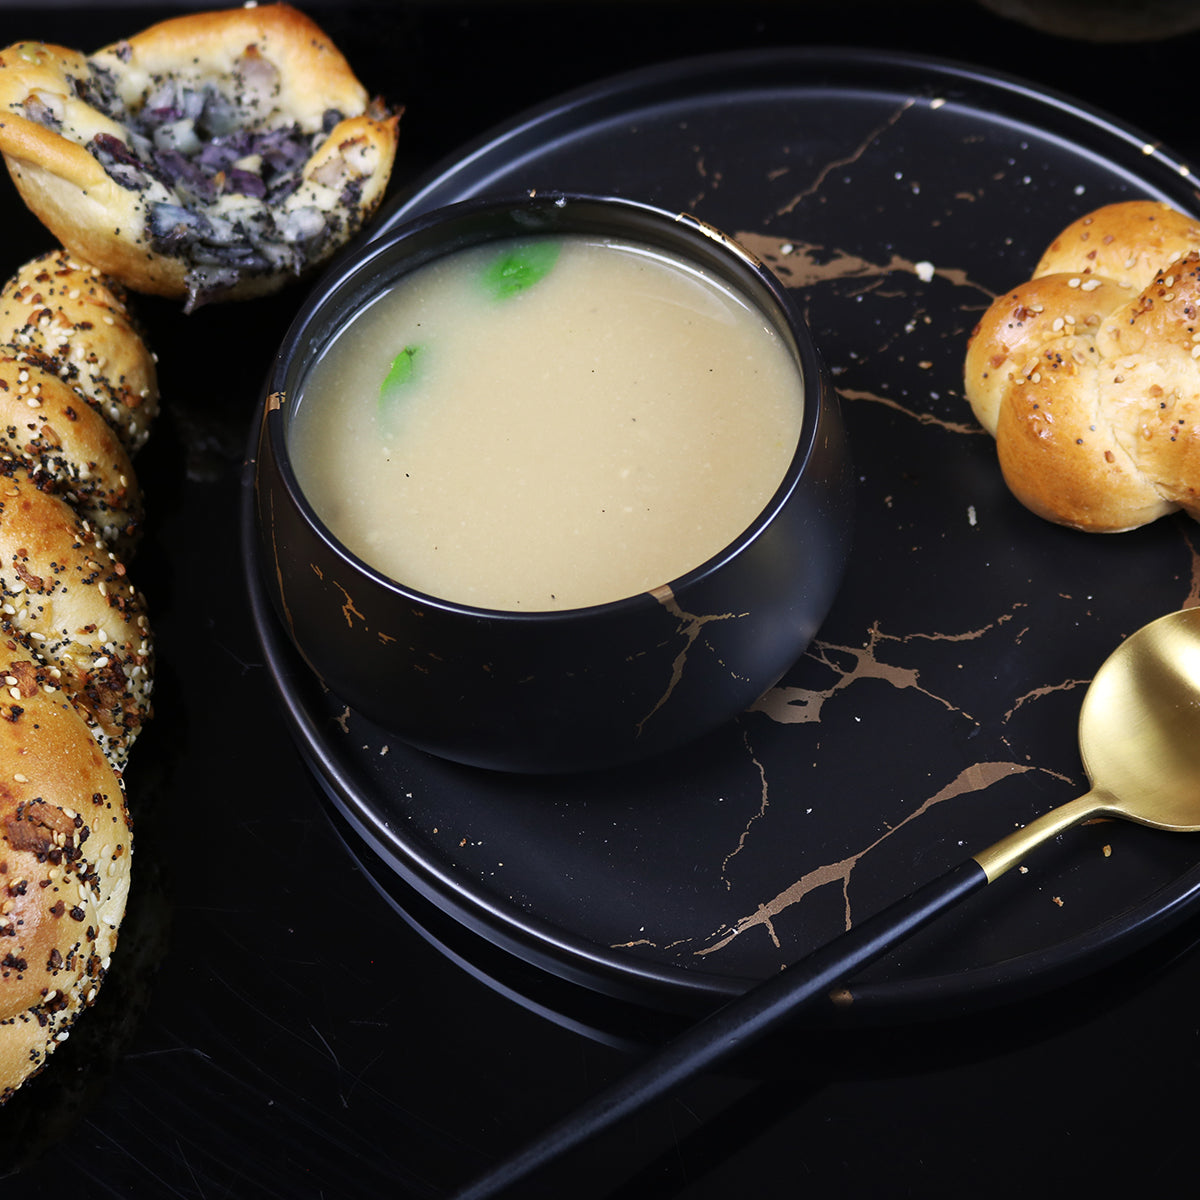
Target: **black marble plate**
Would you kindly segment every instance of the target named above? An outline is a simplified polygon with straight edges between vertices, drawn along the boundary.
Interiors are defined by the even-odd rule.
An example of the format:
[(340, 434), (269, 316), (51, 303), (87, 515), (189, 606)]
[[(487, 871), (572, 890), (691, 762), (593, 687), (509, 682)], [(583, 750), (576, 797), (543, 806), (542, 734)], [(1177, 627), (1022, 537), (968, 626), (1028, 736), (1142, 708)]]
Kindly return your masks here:
[[(777, 270), (801, 301), (842, 396), (858, 475), (857, 538), (844, 588), (817, 641), (777, 688), (725, 730), (682, 752), (621, 772), (543, 779), (494, 775), (417, 754), (326, 693), (293, 653), (258, 592), (249, 505), (245, 511), (247, 565), (259, 634), (297, 740), (341, 818), (404, 886), (492, 947), (558, 979), (662, 1012), (698, 1013), (768, 974), (1033, 816), (1086, 790), (1075, 726), (1085, 686), (1104, 656), (1143, 622), (1200, 600), (1200, 529), (1175, 517), (1123, 536), (1086, 536), (1040, 522), (1013, 501), (999, 476), (992, 440), (978, 428), (960, 392), (965, 338), (992, 296), (1026, 277), (1049, 240), (1074, 217), (1109, 200), (1148, 196), (1197, 212), (1200, 200), (1186, 167), (1145, 137), (1065, 98), (953, 64), (869, 53), (794, 49), (689, 60), (610, 80), (548, 104), (467, 148), (382, 214), (384, 228), (422, 209), (487, 192), (551, 187), (614, 193), (690, 211), (742, 239)], [(854, 981), (852, 1006), (814, 1013), (812, 1021), (909, 1020), (1033, 995), (1123, 957), (1195, 909), (1200, 893), (1200, 841), (1104, 822), (1072, 831)]]

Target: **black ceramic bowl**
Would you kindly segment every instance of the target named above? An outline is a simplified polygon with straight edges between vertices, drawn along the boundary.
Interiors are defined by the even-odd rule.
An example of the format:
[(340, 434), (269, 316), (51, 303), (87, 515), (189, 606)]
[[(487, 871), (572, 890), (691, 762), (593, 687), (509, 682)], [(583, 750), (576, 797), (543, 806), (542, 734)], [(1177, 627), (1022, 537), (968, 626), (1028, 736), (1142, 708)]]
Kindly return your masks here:
[[(470, 201), (416, 218), (340, 260), (318, 285), (290, 329), (267, 383), (255, 471), (258, 532), (265, 586), (283, 626), (305, 660), (335, 695), (403, 740), (445, 758), (489, 768), (542, 774), (617, 765), (680, 745), (734, 718), (780, 678), (807, 646), (833, 601), (850, 547), (852, 489), (838, 399), (804, 324), (783, 286), (747, 252), (696, 219), (621, 200), (541, 194), (512, 200)], [(783, 482), (754, 524), (725, 550), (667, 587), (594, 607), (548, 612), (489, 611), (431, 598), (384, 576), (346, 550), (317, 517), (298, 484), (289, 459), (289, 423), (310, 366), (351, 315), (368, 299), (435, 257), (485, 241), (535, 233), (584, 233), (641, 242), (697, 264), (742, 291), (794, 349), (806, 394), (799, 444)]]

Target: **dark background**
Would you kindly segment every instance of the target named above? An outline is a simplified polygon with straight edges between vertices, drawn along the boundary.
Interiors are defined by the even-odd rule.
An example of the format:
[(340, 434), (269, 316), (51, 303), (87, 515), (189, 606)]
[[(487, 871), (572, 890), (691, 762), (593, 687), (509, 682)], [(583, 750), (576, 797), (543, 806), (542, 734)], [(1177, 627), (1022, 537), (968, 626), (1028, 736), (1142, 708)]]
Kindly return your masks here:
[[(653, 1044), (671, 1025), (651, 1014), (602, 1014), (617, 1046), (581, 1034), (490, 987), (408, 926), (349, 857), (283, 726), (248, 615), (238, 548), (239, 479), (259, 384), (298, 298), (291, 295), (231, 312), (201, 311), (185, 324), (162, 302), (138, 305), (160, 355), (165, 412), (138, 464), (152, 519), (132, 575), (149, 596), (158, 636), (157, 719), (135, 749), (127, 780), (138, 831), (137, 887), (115, 966), (98, 1003), (46, 1071), (0, 1112), (0, 1194), (21, 1199), (78, 1190), (90, 1197), (440, 1197), (628, 1067), (635, 1043)], [(545, 1183), (547, 1196), (711, 1198), (819, 1194), (871, 1197), (1152, 1194), (1193, 1164), (1194, 1086), (1200, 1076), (1200, 961), (1195, 918), (1124, 962), (1046, 998), (965, 1018), (890, 1028), (795, 1034), (737, 1072), (703, 1080), (563, 1163)], [(1194, 32), (1123, 42), (1112, 22), (1056, 34), (968, 3), (780, 3), (766, 4), (308, 5), (372, 90), (406, 106), (393, 191), (401, 190), (462, 143), (529, 105), (612, 72), (697, 52), (778, 45), (860, 45), (922, 51), (1016, 74), (1101, 107), (1200, 162), (1194, 71), (1200, 39)], [(182, 7), (0, 6), (0, 42), (51, 39), (88, 52)], [(6, 271), (49, 244), (10, 188), (0, 190)], [(479, 961), (553, 1008), (554, 986), (475, 947)], [(413, 919), (438, 923), (413, 900)]]

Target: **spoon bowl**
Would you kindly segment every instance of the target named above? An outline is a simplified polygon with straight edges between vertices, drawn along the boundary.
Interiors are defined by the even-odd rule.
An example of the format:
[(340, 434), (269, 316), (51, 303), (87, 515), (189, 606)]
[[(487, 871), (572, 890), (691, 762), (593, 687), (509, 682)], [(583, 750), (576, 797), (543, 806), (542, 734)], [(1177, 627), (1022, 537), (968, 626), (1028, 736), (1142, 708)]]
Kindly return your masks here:
[(1104, 789), (1113, 814), (1150, 826), (1179, 831), (1200, 829), (1200, 739), (1195, 735), (1200, 714), (1200, 609), (1187, 609), (1149, 624), (1124, 642), (1098, 672), (1083, 702), (1080, 719), (1080, 749), (1092, 790)]
[(1165, 616), (1137, 630), (1110, 655), (1094, 676), (1082, 703), (1079, 721), (1079, 747), (1091, 790), (1077, 799), (1055, 809), (975, 856), (990, 882), (1024, 858), (1042, 842), (1083, 821), (1100, 816), (1120, 818), (1151, 827), (1178, 832), (1200, 831), (1200, 654), (1200, 608), (1188, 608)]

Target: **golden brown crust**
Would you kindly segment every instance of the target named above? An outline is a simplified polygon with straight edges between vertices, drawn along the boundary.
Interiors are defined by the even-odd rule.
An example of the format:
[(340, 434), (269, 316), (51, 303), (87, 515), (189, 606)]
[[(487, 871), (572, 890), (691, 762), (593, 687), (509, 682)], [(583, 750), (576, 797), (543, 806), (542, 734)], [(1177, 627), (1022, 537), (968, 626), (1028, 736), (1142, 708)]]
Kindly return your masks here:
[(42, 1067), (48, 1054), (65, 1038), (77, 1014), (91, 1003), (108, 967), (128, 893), (131, 836), (121, 786), (77, 711), (61, 691), (49, 691), (28, 657), (10, 656), (0, 661), (0, 908), (0, 1102)]
[(1014, 388), (1001, 409), (996, 433), (1000, 467), (1011, 489), (1028, 508), (1047, 519), (1081, 529), (1121, 530), (1139, 526), (1173, 511), (1173, 507), (1143, 475), (1119, 437), (1117, 428), (1102, 415), (1101, 390), (1082, 338), (1074, 337), (1048, 341), (1024, 385)]
[(970, 337), (964, 368), (965, 393), (980, 423), (995, 436), (1003, 476), (1015, 496), (1035, 513), (1057, 523), (1092, 532), (1117, 532), (1136, 528), (1181, 508), (1200, 519), (1200, 223), (1155, 202), (1136, 201), (1107, 206), (1070, 224), (1046, 251), (1033, 278), (995, 301)]
[[(98, 160), (83, 147), (98, 131), (119, 135), (122, 128), (76, 96), (73, 89), (65, 86), (66, 80), (88, 76), (87, 59), (76, 51), (52, 44), (21, 42), (0, 51), (0, 149), (20, 162), (35, 163), (55, 177), (80, 190), (112, 184)], [(38, 102), (49, 107), (55, 120), (62, 124), (66, 133), (60, 136), (51, 128), (27, 114), (38, 111)]]
[(1120, 285), (1139, 291), (1146, 287), (1161, 268), (1200, 245), (1200, 223), (1161, 202), (1134, 200), (1105, 205), (1069, 224), (1047, 248), (1034, 272), (1034, 277), (1058, 273), (1103, 276)]
[(39, 662), (50, 669), (50, 679), (74, 699), (113, 765), (120, 770), (150, 711), (152, 661), (149, 629), (144, 600), (130, 582), (125, 567), (99, 535), (85, 529), (79, 517), (67, 502), (38, 488), (24, 467), (14, 467), (0, 481), (0, 637), (16, 634), (33, 648)]
[(78, 261), (61, 248), (26, 262), (0, 291), (0, 345), (14, 345), (25, 359), (60, 376), (98, 410), (132, 454), (144, 443), (160, 404), (155, 361), (134, 323), (123, 289), (92, 266)]
[(278, 3), (194, 13), (160, 22), (92, 56), (96, 62), (112, 71), (126, 104), (134, 104), (162, 76), (179, 70), (184, 62), (199, 75), (217, 77), (234, 74), (247, 47), (253, 46), (260, 57), (287, 69), (275, 80), (265, 103), (306, 126), (318, 127), (327, 109), (332, 107), (349, 115), (364, 112), (370, 99), (340, 51), (314, 21), (288, 4)]
[(1109, 278), (1097, 278), (1086, 281), (1087, 286), (1071, 285), (1072, 275), (1056, 274), (1033, 279), (1016, 287), (989, 307), (968, 344), (966, 366), (968, 397), (976, 416), (985, 429), (995, 435), (1002, 401), (1015, 379), (1028, 374), (1046, 342), (1073, 332), (1092, 337), (1103, 318), (1129, 294)]
[[(358, 230), (382, 199), (395, 157), (399, 116), (372, 102), (338, 50), (311, 20), (284, 3), (190, 14), (162, 22), (88, 57), (53, 45), (24, 42), (0, 51), (0, 150), (24, 202), (72, 253), (135, 290), (188, 300), (190, 306), (215, 299), (241, 299), (276, 291), (299, 272), (325, 260)], [(262, 197), (240, 192), (223, 172), (216, 197), (199, 195), (183, 175), (173, 175), (132, 125), (163, 78), (194, 90), (216, 89), (236, 104), (242, 126), (257, 131), (295, 129), (308, 140), (297, 187)], [(122, 161), (106, 167), (99, 156), (114, 149)], [(233, 245), (256, 248), (252, 259), (228, 250)], [(206, 226), (201, 245), (192, 237), (199, 221)], [(179, 223), (170, 219), (176, 208), (190, 214)], [(98, 88), (106, 89), (105, 111), (99, 110)], [(328, 113), (341, 114), (335, 128), (327, 128)]]
[(10, 464), (27, 464), (39, 487), (63, 496), (86, 522), (125, 556), (131, 554), (141, 529), (144, 508), (134, 469), (127, 451), (103, 416), (57, 375), (30, 359), (19, 347), (0, 345), (0, 473)]

